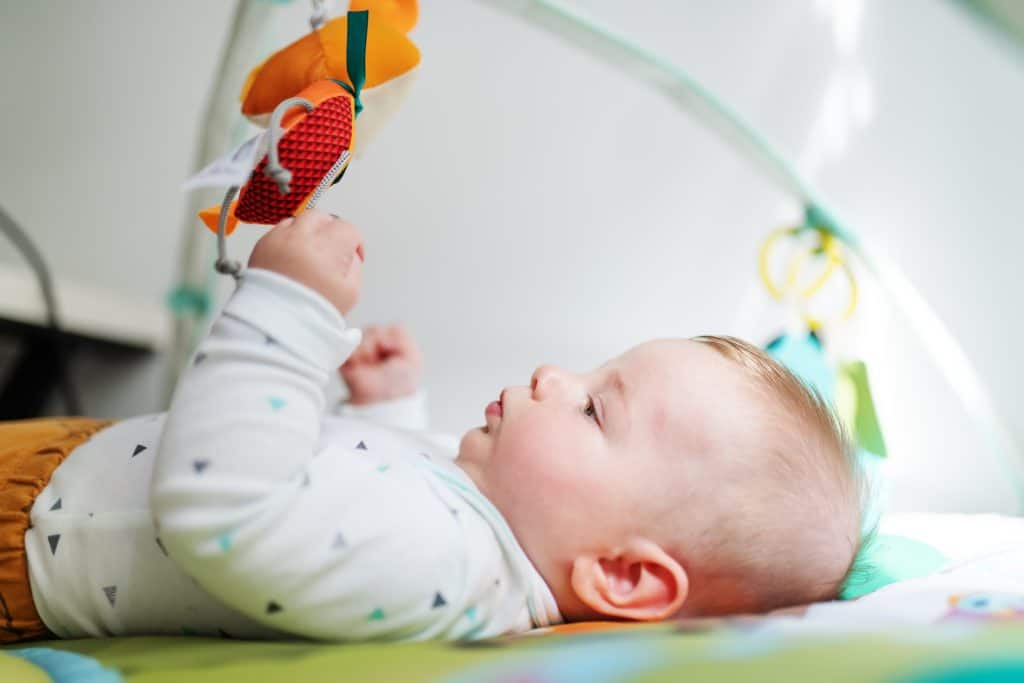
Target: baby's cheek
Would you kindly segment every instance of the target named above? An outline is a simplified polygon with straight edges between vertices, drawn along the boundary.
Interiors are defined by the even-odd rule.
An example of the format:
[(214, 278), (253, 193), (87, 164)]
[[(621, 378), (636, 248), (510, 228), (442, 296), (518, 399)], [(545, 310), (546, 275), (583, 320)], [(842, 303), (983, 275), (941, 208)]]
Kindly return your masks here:
[(560, 450), (566, 446), (564, 441), (541, 432), (519, 434), (516, 439), (503, 444), (508, 450), (495, 459), (494, 465), (498, 465), (496, 493), (500, 507), (515, 531), (527, 540), (538, 540), (536, 534), (563, 533), (567, 526), (562, 519), (581, 506), (572, 469), (566, 466), (567, 459), (561, 456)]
[(514, 471), (505, 472), (520, 482), (528, 485), (538, 492), (557, 493), (573, 486), (580, 475), (577, 453), (578, 447), (571, 431), (564, 426), (540, 420), (523, 423), (514, 433), (508, 433), (502, 446), (505, 450), (501, 459), (503, 464)]
[(551, 447), (544, 434), (538, 431), (524, 428), (517, 430), (513, 433), (507, 432), (503, 434), (504, 438), (499, 442), (498, 455), (498, 461), (507, 474), (515, 473), (518, 478), (531, 478), (542, 469)]

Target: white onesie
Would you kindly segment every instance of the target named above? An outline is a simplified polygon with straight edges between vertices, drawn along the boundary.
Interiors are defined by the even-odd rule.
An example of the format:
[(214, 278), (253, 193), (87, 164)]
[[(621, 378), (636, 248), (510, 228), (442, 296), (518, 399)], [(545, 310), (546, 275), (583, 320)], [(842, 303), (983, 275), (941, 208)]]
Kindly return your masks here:
[(507, 523), (454, 462), (455, 439), (380, 422), (403, 415), (407, 427), (423, 427), (418, 398), (325, 417), (327, 381), (359, 343), (360, 331), (346, 328), (342, 316), (319, 294), (274, 272), (250, 269), (182, 379), (169, 412), (123, 421), (98, 433), (69, 456), (34, 502), (26, 543), (33, 596), (44, 624), (62, 638), (165, 633), (272, 638), (305, 637), (330, 640), (480, 638), (561, 622), (552, 593), (516, 541)]

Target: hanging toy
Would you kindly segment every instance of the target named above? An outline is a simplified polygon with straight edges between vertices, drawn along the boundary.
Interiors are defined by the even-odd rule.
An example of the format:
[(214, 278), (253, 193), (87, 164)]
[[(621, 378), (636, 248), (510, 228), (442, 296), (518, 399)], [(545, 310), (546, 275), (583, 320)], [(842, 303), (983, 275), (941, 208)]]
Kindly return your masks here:
[[(825, 324), (825, 320), (811, 312), (811, 301), (820, 295), (838, 271), (844, 276), (847, 286), (847, 301), (838, 318), (844, 321), (851, 318), (858, 304), (858, 286), (847, 256), (845, 246), (838, 235), (833, 232), (827, 224), (820, 225), (811, 220), (815, 213), (808, 211), (809, 217), (802, 225), (780, 228), (769, 234), (761, 248), (759, 256), (759, 272), (763, 283), (770, 296), (778, 301), (788, 300), (799, 305), (803, 319), (811, 330), (821, 329)], [(771, 266), (773, 253), (783, 238), (791, 242), (790, 259), (786, 265), (784, 279), (780, 282), (773, 277)], [(805, 277), (805, 268), (809, 262), (820, 266), (819, 271), (809, 278)]]
[[(862, 453), (884, 458), (887, 452), (868, 378), (867, 366), (862, 360), (832, 359), (826, 352), (823, 341), (827, 320), (811, 313), (809, 302), (820, 294), (837, 272), (844, 274), (847, 285), (847, 300), (840, 314), (831, 318), (837, 322), (847, 321), (853, 315), (858, 303), (858, 289), (856, 279), (849, 263), (844, 236), (835, 230), (825, 215), (812, 207), (808, 207), (804, 223), (798, 226), (781, 228), (772, 232), (762, 246), (759, 258), (759, 272), (767, 291), (774, 299), (794, 304), (799, 308), (805, 328), (787, 330), (765, 345), (765, 350), (833, 405)], [(780, 284), (771, 274), (771, 252), (783, 237), (792, 241), (791, 257), (785, 268), (785, 278)], [(809, 261), (819, 262), (819, 271), (807, 278), (803, 270)]]
[[(212, 163), (186, 183), (186, 189), (207, 186), (229, 186), (223, 202), (198, 213), (204, 224), (218, 235), (217, 271), (238, 278), (243, 268), (239, 262), (226, 258), (226, 238), (241, 222), (270, 225), (314, 207), (328, 188), (342, 179), (355, 150), (357, 117), (359, 121), (361, 146), (403, 99), (419, 59), (419, 51), (406, 35), (417, 20), (417, 0), (353, 0), (347, 15), (326, 22), (322, 3), (315, 2), (311, 23), (313, 31), (270, 57), (251, 72), (241, 92), (242, 114), (268, 129), (248, 140), (230, 154)], [(372, 113), (360, 118), (365, 102)]]

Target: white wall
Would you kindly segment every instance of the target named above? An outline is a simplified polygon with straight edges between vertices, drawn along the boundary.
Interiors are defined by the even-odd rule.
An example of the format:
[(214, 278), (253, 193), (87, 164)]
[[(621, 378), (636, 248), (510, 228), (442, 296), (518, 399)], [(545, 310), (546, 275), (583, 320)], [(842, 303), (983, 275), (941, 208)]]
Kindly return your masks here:
[[(425, 1), (414, 37), (424, 53), (422, 76), (405, 107), (330, 195), (325, 207), (359, 223), (368, 242), (365, 294), (355, 322), (405, 321), (424, 346), (434, 423), (454, 432), (481, 423), (483, 406), (507, 384), (525, 383), (539, 361), (585, 369), (647, 338), (712, 332), (749, 333), (749, 306), (766, 306), (754, 282), (754, 255), (764, 233), (799, 214), (743, 161), (661, 97), (540, 32), (469, 0)], [(1024, 247), (1020, 182), (1024, 156), (1024, 66), (949, 3), (912, 1), (848, 3), (739, 1), (620, 3), (595, 0), (579, 4), (668, 56), (720, 94), (794, 156), (864, 239), (900, 262), (959, 338), (1021, 434), (1024, 416), (1014, 408), (1024, 373), (1013, 343), (1024, 330), (1016, 256)], [(178, 183), (187, 172), (199, 113), (232, 8), (225, 3), (110, 3), (0, 4), (0, 61), (22, 65), (0, 75), (4, 96), (0, 202), (30, 227), (58, 271), (159, 299), (173, 283), (182, 198)], [(1013, 508), (1011, 491), (960, 407), (905, 326), (890, 315), (883, 337), (866, 346), (894, 464), (896, 508), (1005, 510)], [(92, 361), (93, 410), (123, 415), (155, 406), (157, 372), (141, 369), (104, 382), (109, 367)], [(281, 9), (279, 45), (305, 30), (305, 2)], [(38, 112), (30, 100), (66, 92), (60, 109)], [(231, 245), (238, 252), (261, 231), (255, 228)]]
[[(194, 139), (215, 63), (224, 40), (234, 3), (191, 0), (178, 2), (7, 0), (0, 1), (0, 182), (0, 203), (30, 233), (57, 276), (106, 288), (160, 306), (174, 281), (180, 248), (183, 199), (179, 184), (191, 168)], [(101, 416), (119, 416), (159, 409), (164, 368), (160, 357), (89, 351), (78, 354), (74, 372), (89, 413)], [(0, 235), (0, 265), (21, 265), (22, 261)]]

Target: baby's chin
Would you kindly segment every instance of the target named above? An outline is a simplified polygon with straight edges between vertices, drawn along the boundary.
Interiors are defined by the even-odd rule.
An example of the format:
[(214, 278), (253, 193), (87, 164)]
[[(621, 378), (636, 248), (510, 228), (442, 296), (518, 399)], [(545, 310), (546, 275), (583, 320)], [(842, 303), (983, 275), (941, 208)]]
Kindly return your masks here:
[(485, 426), (469, 429), (461, 438), (459, 445), (457, 459), (466, 461), (479, 460), (490, 450), (490, 437), (488, 428)]
[(466, 432), (460, 442), (455, 464), (461, 468), (483, 493), (482, 478), (482, 467), (490, 452), (489, 436), (483, 428), (479, 427)]

